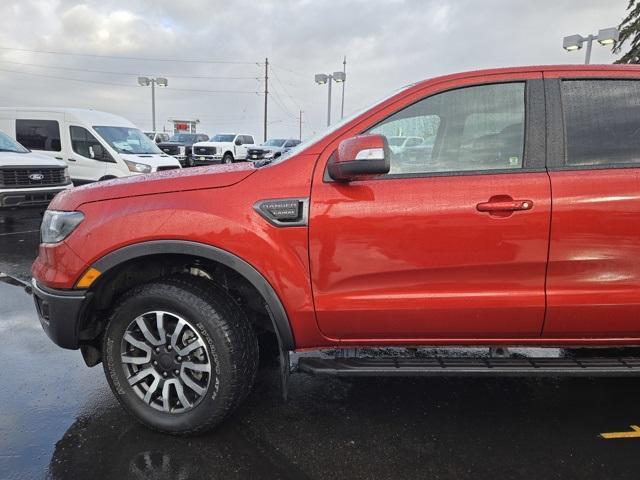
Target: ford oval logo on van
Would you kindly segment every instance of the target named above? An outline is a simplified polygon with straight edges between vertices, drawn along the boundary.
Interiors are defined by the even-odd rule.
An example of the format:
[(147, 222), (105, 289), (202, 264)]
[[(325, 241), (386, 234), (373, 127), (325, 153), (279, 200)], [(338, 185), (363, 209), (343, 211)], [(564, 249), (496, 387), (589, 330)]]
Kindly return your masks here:
[(28, 176), (29, 179), (33, 181), (41, 181), (44, 179), (44, 175), (40, 173), (33, 173)]

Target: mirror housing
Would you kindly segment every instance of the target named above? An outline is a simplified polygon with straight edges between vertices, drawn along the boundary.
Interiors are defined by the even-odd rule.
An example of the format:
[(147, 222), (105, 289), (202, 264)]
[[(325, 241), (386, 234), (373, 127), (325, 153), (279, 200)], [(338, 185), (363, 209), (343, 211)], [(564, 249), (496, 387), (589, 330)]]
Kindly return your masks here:
[(99, 161), (108, 162), (115, 162), (107, 150), (100, 144), (96, 143), (89, 147), (89, 151), (91, 158)]
[(341, 141), (336, 152), (330, 159), (328, 165), (328, 174), (334, 181), (347, 182), (387, 174), (390, 169), (390, 152), (386, 137), (378, 134), (368, 134), (352, 137)]
[(102, 146), (102, 145), (95, 143), (97, 144), (94, 144), (89, 147), (91, 156), (94, 159), (98, 160), (102, 160), (104, 157), (105, 152)]
[(235, 142), (234, 142), (236, 146), (238, 146), (242, 145), (242, 141), (240, 139), (236, 139)]

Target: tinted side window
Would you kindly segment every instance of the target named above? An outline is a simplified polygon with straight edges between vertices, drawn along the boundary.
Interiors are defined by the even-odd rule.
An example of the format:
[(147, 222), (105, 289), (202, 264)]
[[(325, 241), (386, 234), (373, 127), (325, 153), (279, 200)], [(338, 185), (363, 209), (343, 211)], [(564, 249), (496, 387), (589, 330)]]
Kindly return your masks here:
[(562, 101), (565, 120), (566, 142), (566, 162), (568, 166), (599, 166), (621, 164), (640, 164), (640, 81), (634, 80), (572, 80), (562, 82)]
[(243, 143), (252, 144), (254, 143), (254, 140), (252, 136), (245, 136), (245, 142)]
[(17, 141), (26, 147), (33, 150), (56, 151), (61, 151), (61, 146), (59, 125), (57, 121), (49, 120), (30, 120), (18, 119), (16, 122), (16, 137)]
[(98, 145), (98, 151), (102, 151), (103, 149), (100, 143), (89, 131), (82, 127), (75, 126), (71, 126), (70, 131), (72, 150), (76, 153), (86, 158), (95, 159), (91, 154), (93, 150), (95, 155), (94, 146)]
[(392, 115), (369, 131), (391, 137), (417, 137), (417, 140), (406, 144), (404, 148), (391, 148), (391, 174), (400, 174), (517, 169), (522, 168), (524, 150), (525, 86), (524, 82), (473, 86), (445, 92), (426, 98)]

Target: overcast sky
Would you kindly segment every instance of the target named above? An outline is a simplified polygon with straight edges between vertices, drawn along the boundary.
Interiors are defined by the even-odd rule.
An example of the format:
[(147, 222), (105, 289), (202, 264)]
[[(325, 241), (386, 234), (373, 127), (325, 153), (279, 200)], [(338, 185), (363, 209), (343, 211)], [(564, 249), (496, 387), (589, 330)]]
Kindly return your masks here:
[[(99, 109), (122, 115), (146, 130), (151, 127), (150, 90), (137, 86), (136, 75), (160, 75), (169, 78), (169, 87), (157, 91), (157, 123), (163, 127), (167, 118), (200, 118), (199, 131), (208, 134), (237, 131), (262, 138), (263, 97), (253, 92), (263, 91), (264, 57), (272, 63), (269, 106), (269, 137), (298, 135), (298, 110), (304, 110), (303, 138), (323, 128), (326, 122), (326, 87), (314, 84), (314, 73), (341, 70), (343, 54), (347, 56), (345, 115), (408, 83), (441, 74), (489, 67), (536, 64), (583, 63), (584, 51), (568, 53), (562, 49), (562, 36), (575, 33), (586, 34), (621, 23), (628, 0), (333, 0), (262, 0), (258, 1), (202, 0), (103, 0), (82, 2), (66, 0), (1, 0), (0, 5), (0, 104), (4, 106), (61, 106)], [(591, 63), (612, 63), (615, 59), (609, 49), (595, 44)], [(333, 119), (339, 118), (341, 89), (334, 84)], [(206, 63), (142, 60), (138, 58), (200, 60), (237, 63)], [(81, 56), (40, 53), (46, 51), (100, 56)], [(230, 77), (234, 79), (184, 78), (189, 77)]]

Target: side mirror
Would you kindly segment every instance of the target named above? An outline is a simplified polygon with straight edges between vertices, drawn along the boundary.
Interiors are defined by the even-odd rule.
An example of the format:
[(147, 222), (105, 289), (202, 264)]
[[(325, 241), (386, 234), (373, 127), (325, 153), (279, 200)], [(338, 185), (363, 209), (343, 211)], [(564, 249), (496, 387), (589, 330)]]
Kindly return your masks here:
[(242, 141), (240, 139), (236, 139), (235, 142), (234, 142), (236, 146), (238, 146), (242, 145)]
[(334, 180), (341, 182), (346, 182), (386, 174), (390, 171), (390, 160), (389, 147), (385, 136), (377, 134), (355, 136), (341, 141), (336, 152), (329, 162), (328, 167), (329, 176)]
[(91, 157), (94, 159), (98, 160), (102, 160), (105, 156), (105, 152), (101, 144), (94, 144), (89, 147)]

